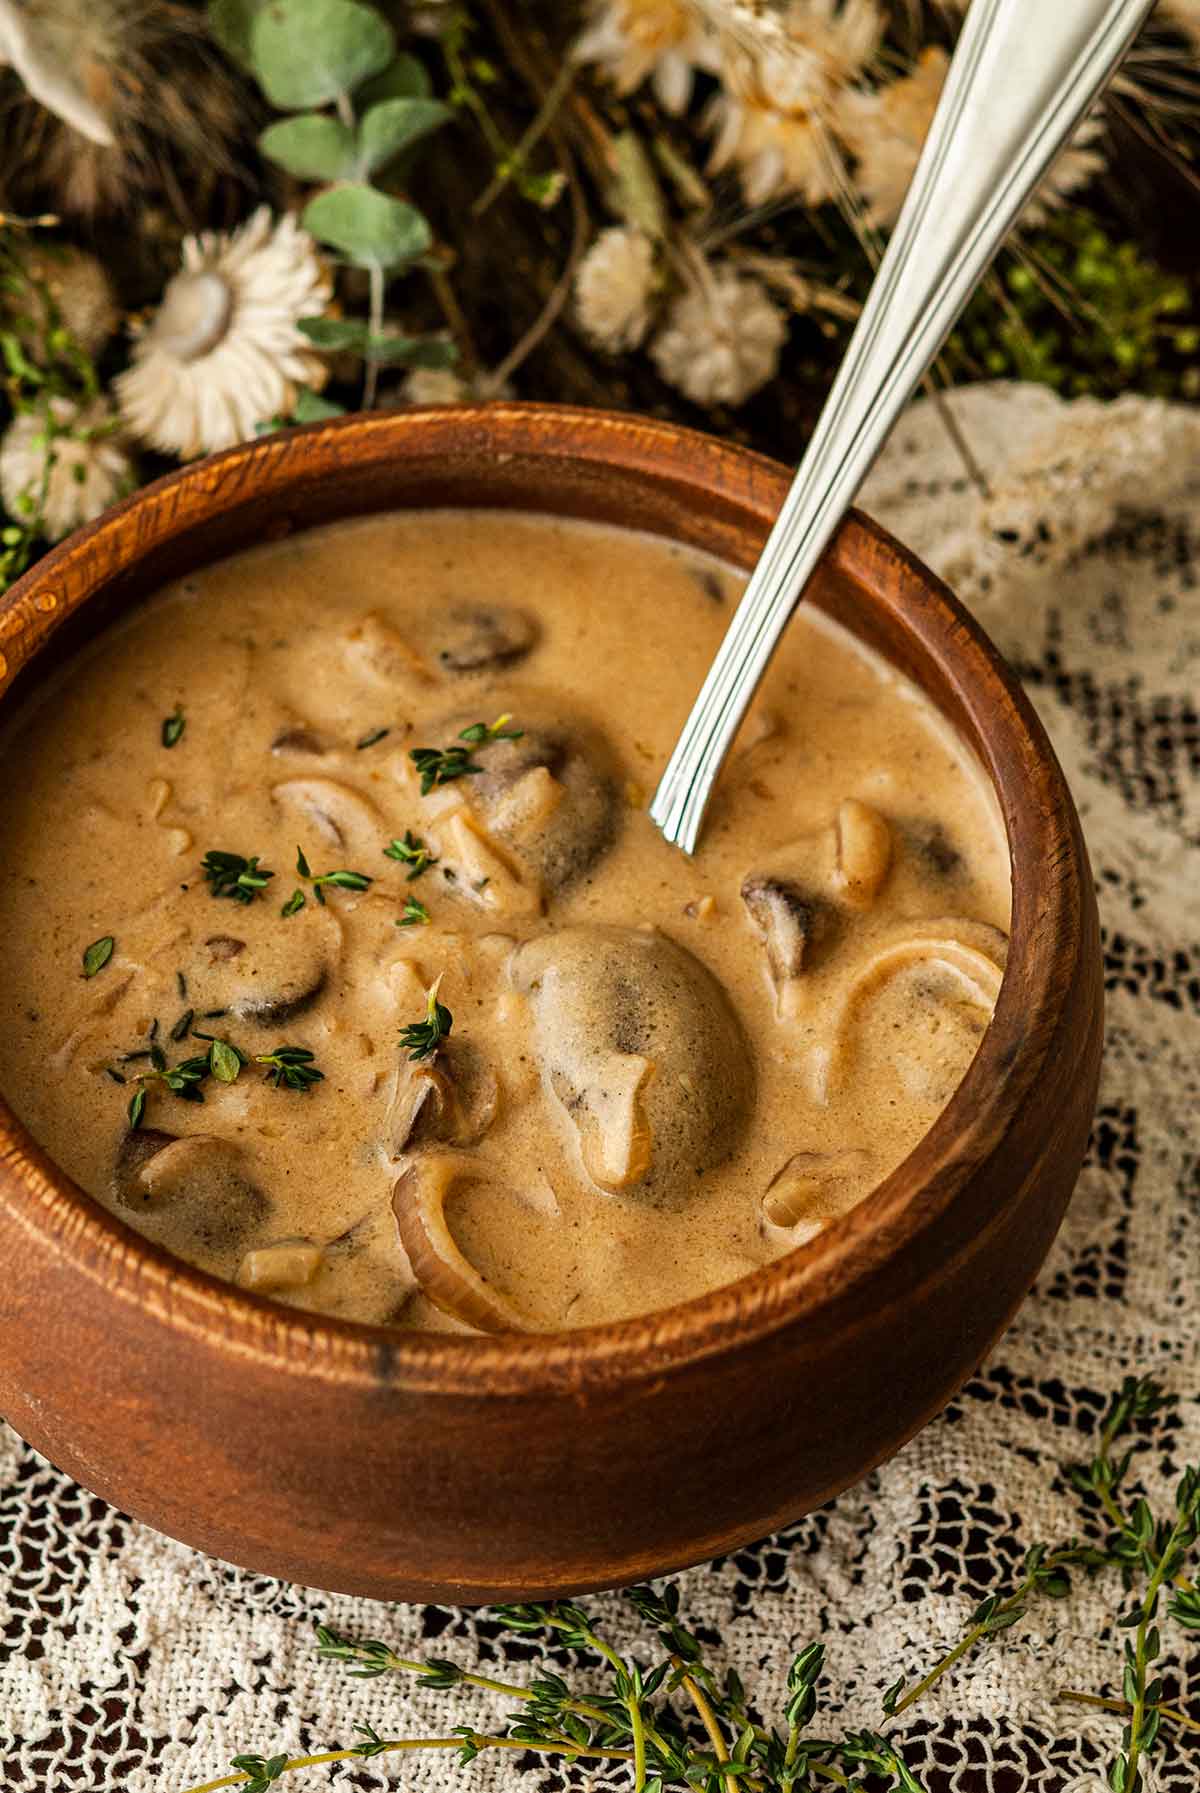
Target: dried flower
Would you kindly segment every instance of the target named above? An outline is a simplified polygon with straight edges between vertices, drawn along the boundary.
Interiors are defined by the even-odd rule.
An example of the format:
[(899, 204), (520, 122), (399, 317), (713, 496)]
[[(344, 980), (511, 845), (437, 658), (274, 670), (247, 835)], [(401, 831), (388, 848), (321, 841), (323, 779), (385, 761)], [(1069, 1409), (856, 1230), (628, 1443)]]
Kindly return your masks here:
[(682, 113), (690, 103), (695, 69), (716, 72), (719, 65), (716, 37), (687, 0), (590, 0), (591, 23), (576, 42), (572, 54), (576, 61), (600, 63), (620, 94), (630, 93), (650, 77), (657, 99), (668, 112)]
[(405, 377), (401, 384), (400, 393), (406, 402), (416, 405), (450, 404), (463, 401), (469, 396), (466, 382), (451, 368), (414, 368)]
[(132, 464), (115, 429), (115, 414), (106, 400), (98, 400), (82, 408), (60, 396), (49, 401), (49, 416), (39, 410), (20, 413), (0, 440), (0, 498), (13, 518), (36, 523), (46, 540), (56, 541), (93, 519), (134, 485)]
[(614, 227), (601, 231), (582, 261), (575, 282), (575, 299), (578, 321), (585, 334), (600, 348), (615, 352), (635, 348), (643, 341), (650, 324), (650, 305), (655, 279), (655, 251), (649, 238), (637, 228)]
[(707, 121), (715, 137), (710, 165), (715, 173), (736, 164), (748, 204), (754, 206), (790, 193), (816, 206), (837, 195), (841, 170), (835, 130), (838, 103), (846, 86), (874, 55), (883, 31), (883, 21), (873, 0), (797, 0), (786, 16), (782, 34), (770, 37), (761, 48), (730, 55), (725, 88), (711, 103)]
[[(234, 169), (230, 148), (242, 127), (244, 107), (236, 78), (212, 45), (202, 10), (177, 0), (42, 0), (25, 8), (0, 0), (0, 60), (10, 59), (30, 93), (16, 98), (2, 132), (7, 154), (6, 181), (11, 198), (31, 193), (51, 198), (56, 210), (85, 215), (134, 209), (150, 191), (164, 193), (178, 210), (180, 168), (195, 176)], [(22, 63), (11, 42), (11, 18), (18, 13), (41, 78), (31, 78), (31, 62)]]
[(9, 296), (5, 311), (16, 315), (15, 327), (24, 349), (39, 364), (46, 355), (46, 335), (57, 323), (86, 355), (95, 356), (114, 334), (121, 316), (114, 289), (106, 269), (94, 255), (66, 244), (39, 243), (22, 252), (20, 292)]
[(949, 63), (946, 51), (933, 46), (922, 51), (912, 73), (874, 91), (847, 90), (839, 105), (840, 132), (857, 160), (855, 181), (867, 205), (866, 223), (877, 228), (890, 228), (896, 221), (941, 95)]
[(313, 242), (290, 215), (274, 222), (268, 207), (262, 207), (232, 235), (208, 232), (184, 240), (182, 270), (170, 281), (159, 310), (134, 344), (131, 367), (114, 382), (120, 407), (134, 433), (157, 448), (186, 457), (223, 448), (250, 437), (261, 419), (290, 414), (300, 385), (320, 385), (324, 365), (297, 327), (298, 320), (321, 312), (330, 295), (330, 278), (318, 259)]
[(740, 405), (775, 375), (787, 329), (786, 320), (758, 279), (741, 275), (731, 266), (713, 267), (697, 258), (689, 285), (670, 305), (665, 324), (653, 342), (651, 354), (663, 378), (695, 403)]

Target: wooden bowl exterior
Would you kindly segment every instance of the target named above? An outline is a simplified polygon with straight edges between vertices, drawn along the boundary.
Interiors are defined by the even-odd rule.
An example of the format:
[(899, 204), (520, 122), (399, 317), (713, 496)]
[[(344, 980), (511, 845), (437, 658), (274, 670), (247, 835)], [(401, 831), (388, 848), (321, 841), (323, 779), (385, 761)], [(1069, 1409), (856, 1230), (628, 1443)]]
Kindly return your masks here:
[[(1015, 868), (1012, 949), (995, 1017), (953, 1102), (907, 1161), (857, 1208), (789, 1258), (701, 1299), (641, 1319), (547, 1338), (454, 1338), (353, 1326), (282, 1309), (183, 1266), (132, 1232), (58, 1172), (0, 1103), (0, 1409), (23, 1436), (90, 1489), (175, 1537), (236, 1563), (317, 1586), (392, 1599), (505, 1600), (622, 1584), (730, 1549), (808, 1512), (899, 1448), (972, 1372), (1023, 1298), (1054, 1236), (1081, 1164), (1094, 1105), (1102, 1038), (1101, 961), (1092, 881), (1074, 807), (1046, 736), (1010, 672), (945, 587), (871, 521), (852, 514), (832, 546), (810, 596), (914, 677), (971, 742), (999, 790)], [(52, 552), (12, 590), (0, 611), (0, 705), (98, 623), (176, 574), (275, 533), (391, 506), (480, 504), (553, 511), (645, 527), (751, 566), (788, 485), (784, 469), (732, 446), (649, 419), (546, 407), (502, 405), (361, 416), (244, 445), (158, 482)]]

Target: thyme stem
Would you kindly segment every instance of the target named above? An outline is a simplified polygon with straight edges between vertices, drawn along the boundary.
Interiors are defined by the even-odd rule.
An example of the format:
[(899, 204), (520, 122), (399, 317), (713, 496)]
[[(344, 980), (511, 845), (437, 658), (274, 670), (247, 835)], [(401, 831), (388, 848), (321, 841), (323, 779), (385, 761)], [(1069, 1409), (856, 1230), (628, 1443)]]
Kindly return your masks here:
[[(492, 1748), (525, 1751), (573, 1759), (633, 1760), (633, 1751), (586, 1747), (568, 1740), (546, 1739), (541, 1742), (471, 1733), (451, 1737), (395, 1739), (386, 1741), (372, 1753), (378, 1754), (432, 1750), (462, 1750), (465, 1742), (478, 1751)], [(362, 1750), (352, 1747), (288, 1759), (282, 1773), (361, 1758)], [(188, 1789), (185, 1793), (220, 1793), (223, 1789), (244, 1785), (255, 1778), (249, 1771), (225, 1776)]]
[[(1111, 1711), (1127, 1718), (1133, 1712), (1129, 1702), (1119, 1698), (1089, 1694), (1080, 1690), (1060, 1689), (1056, 1697), (1063, 1701)], [(1200, 1732), (1200, 1722), (1179, 1708), (1161, 1703), (1154, 1703), (1153, 1708), (1165, 1719), (1183, 1729)]]

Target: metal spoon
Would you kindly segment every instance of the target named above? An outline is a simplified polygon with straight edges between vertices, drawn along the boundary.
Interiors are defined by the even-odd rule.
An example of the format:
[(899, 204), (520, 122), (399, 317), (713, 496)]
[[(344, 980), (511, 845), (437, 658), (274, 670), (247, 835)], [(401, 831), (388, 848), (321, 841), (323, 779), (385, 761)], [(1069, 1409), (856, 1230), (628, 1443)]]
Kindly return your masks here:
[(715, 779), (780, 635), (831, 536), (902, 409), (925, 375), (956, 319), (1032, 191), (1109, 79), (1153, 6), (1153, 0), (971, 0), (945, 88), (900, 215), (847, 351), (787, 498), (656, 791), (649, 813), (667, 838), (692, 853)]

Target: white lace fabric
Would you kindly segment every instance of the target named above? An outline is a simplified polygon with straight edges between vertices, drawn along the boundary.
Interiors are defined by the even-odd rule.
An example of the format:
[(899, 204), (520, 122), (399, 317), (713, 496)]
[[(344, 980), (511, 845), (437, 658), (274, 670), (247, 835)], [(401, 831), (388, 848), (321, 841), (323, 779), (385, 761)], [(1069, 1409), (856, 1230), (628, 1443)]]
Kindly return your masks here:
[[(682, 1616), (710, 1643), (715, 1664), (736, 1666), (763, 1715), (779, 1712), (790, 1654), (816, 1635), (828, 1646), (827, 1715), (816, 1727), (881, 1726), (880, 1690), (928, 1666), (956, 1640), (975, 1602), (1007, 1584), (1028, 1545), (1076, 1534), (1081, 1516), (1059, 1465), (1086, 1455), (1107, 1395), (1129, 1371), (1159, 1374), (1183, 1399), (1143, 1462), (1149, 1489), (1162, 1497), (1184, 1461), (1200, 1456), (1200, 1172), (1196, 1133), (1200, 1071), (1200, 412), (1142, 399), (1064, 404), (1038, 387), (967, 388), (949, 401), (989, 483), (986, 498), (972, 485), (936, 411), (921, 403), (900, 426), (861, 501), (951, 583), (1021, 673), (1054, 741), (1083, 816), (1105, 924), (1109, 1027), (1100, 1102), (1090, 1155), (1065, 1223), (1034, 1292), (986, 1365), (942, 1416), (881, 1471), (782, 1535), (680, 1576)], [(480, 1613), (334, 1597), (237, 1570), (162, 1538), (69, 1482), (0, 1423), (0, 1781), (5, 1793), (169, 1793), (225, 1773), (235, 1752), (330, 1748), (368, 1721), (386, 1735), (441, 1732), (500, 1710), (488, 1697), (436, 1692), (395, 1678), (356, 1682), (314, 1656), (313, 1622), (390, 1640), (403, 1654), (450, 1656), (525, 1679), (536, 1651)], [(903, 1724), (909, 1758), (939, 1793), (1100, 1793), (1120, 1725), (1111, 1716), (1060, 1703), (1060, 1687), (1112, 1692), (1120, 1686), (1119, 1584), (1078, 1582), (1067, 1601), (1032, 1603), (1026, 1621), (971, 1655)], [(467, 1769), (440, 1757), (375, 1760), (337, 1773), (339, 1787), (499, 1788), (527, 1773), (513, 1758), (482, 1758)], [(1152, 1774), (1155, 1793), (1196, 1793), (1200, 1755), (1167, 1738)], [(1200, 1642), (1169, 1627), (1168, 1693), (1186, 1699), (1200, 1684)], [(621, 1646), (649, 1651), (651, 1639), (619, 1594), (595, 1600), (597, 1617)], [(283, 1784), (327, 1786), (327, 1769)]]

